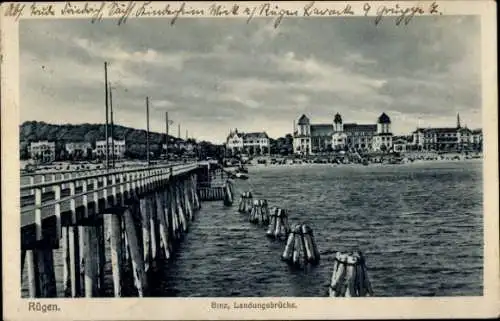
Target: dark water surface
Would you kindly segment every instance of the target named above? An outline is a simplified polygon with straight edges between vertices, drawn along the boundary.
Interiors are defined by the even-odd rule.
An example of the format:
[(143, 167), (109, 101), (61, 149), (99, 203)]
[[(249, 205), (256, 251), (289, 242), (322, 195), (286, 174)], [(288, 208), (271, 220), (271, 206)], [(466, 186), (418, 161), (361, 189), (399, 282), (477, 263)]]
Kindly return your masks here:
[[(401, 165), (384, 165), (362, 166), (308, 165), (289, 167), (251, 167), (249, 181), (236, 181), (235, 188), (238, 194), (233, 208), (225, 208), (221, 202), (204, 203), (176, 254), (176, 258), (163, 272), (164, 276), (158, 281), (166, 296), (192, 297), (251, 296), (325, 296), (333, 264), (331, 250), (345, 251), (359, 249), (365, 253), (369, 275), (376, 296), (433, 296), (482, 295), (483, 273), (482, 166), (481, 161), (461, 161), (457, 162), (436, 162)], [(280, 258), (285, 242), (269, 240), (265, 235), (267, 228), (250, 225), (247, 215), (236, 212), (240, 193), (251, 189), (255, 197), (268, 199), (270, 205), (288, 209), (290, 224), (305, 222), (311, 226), (320, 252), (331, 252), (322, 255), (320, 265), (303, 272), (291, 270)], [(56, 278), (62, 276), (60, 257), (56, 254)]]
[[(483, 287), (482, 161), (467, 162), (427, 163), (387, 166), (342, 166), (320, 165), (289, 167), (250, 168), (250, 180), (236, 182), (237, 192), (252, 190), (255, 197), (268, 199), (270, 206), (278, 206), (288, 209), (290, 224), (305, 222), (311, 226), (320, 252), (359, 249), (365, 253), (369, 273), (376, 296), (435, 296), (482, 295)], [(237, 206), (228, 209), (218, 202), (205, 204), (185, 241), (176, 260), (166, 272), (165, 288), (173, 289), (178, 296), (324, 296), (331, 275), (333, 253), (322, 255), (320, 265), (307, 271), (292, 271), (279, 259), (285, 243), (269, 240), (265, 235), (266, 228), (254, 226), (247, 221), (247, 216), (237, 212)]]

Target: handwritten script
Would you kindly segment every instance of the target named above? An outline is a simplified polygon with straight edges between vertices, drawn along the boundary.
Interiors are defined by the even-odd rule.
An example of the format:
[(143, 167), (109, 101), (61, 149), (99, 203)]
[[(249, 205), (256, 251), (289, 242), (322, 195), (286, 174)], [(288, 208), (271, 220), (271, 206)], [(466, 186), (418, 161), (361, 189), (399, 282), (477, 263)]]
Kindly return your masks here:
[(97, 23), (107, 18), (116, 19), (119, 25), (126, 23), (129, 18), (154, 17), (162, 17), (170, 19), (170, 24), (174, 25), (179, 18), (200, 17), (243, 17), (248, 24), (255, 18), (264, 17), (273, 19), (275, 29), (288, 17), (328, 17), (365, 16), (373, 16), (375, 25), (380, 24), (385, 17), (394, 17), (396, 25), (407, 25), (415, 16), (430, 15), (442, 15), (438, 4), (434, 2), (430, 4), (420, 3), (416, 5), (393, 3), (389, 5), (382, 5), (374, 2), (358, 3), (354, 5), (343, 3), (331, 4), (327, 7), (323, 4), (319, 5), (315, 2), (310, 2), (301, 7), (295, 8), (286, 7), (277, 3), (259, 3), (251, 4), (251, 2), (226, 4), (222, 3), (214, 3), (208, 6), (196, 6), (196, 2), (169, 3), (162, 5), (151, 1), (145, 2), (128, 1), (130, 2), (67, 2), (58, 4), (36, 3), (13, 3), (6, 5), (3, 16), (12, 17), (16, 20), (24, 16), (41, 18), (46, 17), (70, 17), (89, 18), (92, 23)]

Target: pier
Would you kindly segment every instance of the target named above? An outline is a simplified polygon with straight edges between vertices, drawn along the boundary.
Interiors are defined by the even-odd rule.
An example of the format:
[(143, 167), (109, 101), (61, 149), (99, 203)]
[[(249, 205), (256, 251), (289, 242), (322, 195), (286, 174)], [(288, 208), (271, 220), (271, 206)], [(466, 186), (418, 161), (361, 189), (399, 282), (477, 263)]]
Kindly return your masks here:
[[(113, 283), (113, 296), (120, 297), (128, 291), (128, 296), (148, 296), (152, 273), (165, 261), (169, 260), (201, 206), (201, 200), (224, 200), (226, 188), (223, 172), (214, 164), (207, 162), (173, 165), (142, 166), (133, 168), (21, 174), (21, 178), (29, 183), (21, 185), (21, 270), (27, 272), (29, 297), (99, 297), (105, 291), (104, 272), (106, 257), (110, 257)], [(57, 279), (63, 282), (64, 293), (58, 293), (56, 286), (56, 275), (54, 267), (54, 250), (62, 250), (63, 262), (63, 275), (57, 275)]]

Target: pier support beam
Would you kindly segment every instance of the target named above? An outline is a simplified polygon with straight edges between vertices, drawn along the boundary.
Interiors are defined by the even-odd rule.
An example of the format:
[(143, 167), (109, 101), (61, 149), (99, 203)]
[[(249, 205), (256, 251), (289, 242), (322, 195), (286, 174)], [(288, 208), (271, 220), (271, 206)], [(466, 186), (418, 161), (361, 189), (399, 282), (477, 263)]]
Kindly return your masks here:
[(148, 214), (150, 231), (151, 241), (151, 263), (156, 262), (159, 246), (159, 242), (157, 230), (156, 207), (156, 203), (155, 205), (156, 200), (154, 195), (148, 195), (146, 198)]
[(69, 226), (62, 226), (62, 237), (60, 241), (62, 243), (62, 247), (63, 271), (63, 296), (67, 297), (71, 296), (72, 291), (71, 278), (71, 272), (70, 263), (71, 265), (70, 256), (69, 233)]
[(147, 198), (140, 198), (139, 203), (140, 201), (140, 208), (141, 220), (142, 232), (143, 258), (145, 271), (148, 272), (150, 268), (151, 256), (151, 248), (150, 241), (151, 243), (150, 230), (150, 224), (148, 207)]
[(113, 281), (114, 297), (122, 297), (122, 265), (123, 263), (121, 259), (122, 258), (121, 229), (121, 224), (120, 217), (115, 214), (106, 214), (104, 220), (108, 233), (107, 240), (108, 240), (111, 253), (111, 263), (112, 269)]
[(134, 277), (135, 284), (139, 297), (144, 297), (147, 292), (147, 287), (148, 285), (146, 276), (144, 256), (139, 246), (138, 241), (134, 220), (130, 209), (126, 209), (123, 215), (125, 222), (125, 226), (130, 252), (132, 263), (132, 269)]
[(71, 296), (75, 298), (81, 295), (80, 270), (79, 260), (80, 260), (79, 246), (79, 242), (78, 227), (76, 226), (69, 226), (68, 229), (69, 246), (70, 266), (71, 291)]
[(165, 260), (170, 258), (169, 240), (168, 231), (168, 227), (166, 217), (165, 204), (164, 193), (158, 191), (155, 193), (156, 203), (156, 209), (157, 209), (156, 213), (159, 220), (159, 232), (163, 249)]

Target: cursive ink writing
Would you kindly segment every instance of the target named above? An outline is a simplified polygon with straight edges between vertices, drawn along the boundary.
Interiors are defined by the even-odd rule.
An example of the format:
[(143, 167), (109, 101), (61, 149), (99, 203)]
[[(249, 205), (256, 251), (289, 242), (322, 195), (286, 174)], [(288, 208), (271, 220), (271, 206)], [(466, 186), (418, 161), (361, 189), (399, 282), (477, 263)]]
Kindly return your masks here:
[(244, 14), (248, 15), (247, 24), (251, 21), (254, 16), (257, 9), (257, 7), (253, 7), (251, 10), (249, 7), (246, 7), (243, 11)]
[(159, 10), (155, 9), (150, 5), (151, 1), (144, 3), (136, 12), (135, 17), (152, 16), (172, 16), (171, 25), (174, 25), (179, 17), (184, 16), (201, 16), (205, 15), (205, 11), (202, 9), (193, 8), (188, 6), (183, 1), (177, 9), (168, 4), (162, 9)]
[[(395, 6), (389, 6), (383, 5), (378, 8), (376, 13), (375, 24), (377, 25), (380, 23), (384, 16), (395, 16), (396, 18), (395, 22), (398, 27), (402, 23), (407, 26), (413, 18), (417, 15), (423, 15), (427, 12), (433, 15), (437, 14), (442, 15), (442, 14), (438, 9), (438, 4), (434, 1), (427, 10), (421, 5), (403, 8), (398, 4), (393, 5)], [(370, 9), (370, 5), (366, 4), (364, 5), (365, 15), (366, 15)]]
[(5, 6), (4, 17), (13, 17), (16, 21), (25, 15), (36, 17), (56, 16), (56, 10), (62, 16), (73, 16), (91, 18), (92, 23), (108, 18), (118, 18), (118, 25), (125, 24), (130, 17), (170, 17), (173, 26), (180, 17), (199, 17), (203, 16), (220, 17), (247, 17), (247, 24), (255, 17), (266, 17), (274, 20), (274, 28), (278, 27), (286, 17), (330, 17), (364, 15), (365, 17), (374, 16), (375, 25), (379, 25), (386, 17), (393, 17), (396, 25), (408, 25), (415, 16), (428, 15), (443, 15), (437, 2), (429, 4), (424, 2), (410, 3), (411, 4), (394, 2), (387, 4), (380, 4), (376, 2), (367, 2), (358, 7), (348, 3), (333, 6), (327, 6), (316, 1), (311, 1), (298, 8), (288, 8), (283, 6), (278, 2), (270, 2), (252, 5), (244, 2), (226, 4), (222, 3), (214, 3), (204, 8), (198, 8), (187, 2), (168, 3), (162, 6), (158, 6), (152, 1), (139, 2), (133, 1), (124, 1), (80, 2), (74, 1), (61, 4), (38, 3), (34, 2), (30, 4), (10, 3)]
[(229, 9), (219, 4), (214, 4), (210, 6), (209, 10), (209, 14), (212, 16), (238, 16), (239, 14), (239, 8), (240, 8), (238, 4), (235, 4)]
[(15, 17), (15, 21), (18, 21), (20, 16), (24, 15), (23, 14), (24, 9), (26, 5), (25, 4), (15, 3), (16, 4), (11, 3), (8, 7), (5, 12), (5, 16)]
[(320, 8), (318, 8), (314, 6), (315, 2), (310, 3), (304, 7), (304, 12), (303, 16), (307, 17), (312, 16), (334, 16), (353, 15), (355, 14), (350, 4), (346, 4), (342, 9)]
[(82, 3), (77, 3), (75, 4), (70, 2), (66, 2), (63, 8), (60, 12), (62, 16), (91, 16), (91, 22), (94, 23), (97, 21), (101, 21), (103, 17), (104, 9), (106, 4), (105, 2), (97, 3), (93, 3), (85, 2), (82, 6)]
[(277, 17), (275, 20), (274, 27), (277, 28), (280, 24), (285, 16), (293, 16), (298, 17), (299, 15), (299, 10), (295, 9), (285, 9), (281, 8), (277, 5), (271, 6), (271, 4), (267, 3), (260, 7), (258, 14), (263, 17)]
[(30, 7), (30, 12), (31, 16), (38, 16), (36, 17), (45, 16), (55, 16), (54, 5), (52, 4), (39, 4), (33, 3)]
[(117, 2), (113, 2), (110, 6), (108, 13), (109, 17), (114, 17), (118, 16), (119, 17), (118, 21), (118, 25), (125, 23), (132, 12), (136, 4), (136, 3), (131, 1), (127, 3)]

